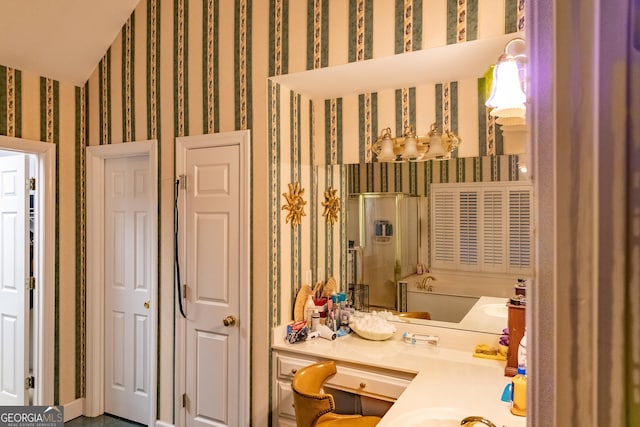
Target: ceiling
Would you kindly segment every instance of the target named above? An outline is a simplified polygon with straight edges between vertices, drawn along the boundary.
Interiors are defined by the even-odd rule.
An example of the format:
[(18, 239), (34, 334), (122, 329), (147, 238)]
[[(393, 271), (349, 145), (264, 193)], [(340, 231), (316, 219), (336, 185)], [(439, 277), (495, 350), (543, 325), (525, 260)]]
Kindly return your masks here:
[(138, 0), (0, 0), (0, 65), (5, 66), (79, 86), (86, 82), (104, 55), (139, 2)]

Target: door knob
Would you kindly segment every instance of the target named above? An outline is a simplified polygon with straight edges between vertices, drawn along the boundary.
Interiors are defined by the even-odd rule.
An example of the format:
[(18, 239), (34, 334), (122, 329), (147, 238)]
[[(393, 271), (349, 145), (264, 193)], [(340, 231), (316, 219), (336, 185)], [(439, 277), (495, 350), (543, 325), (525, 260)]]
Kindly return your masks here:
[(145, 301), (143, 305), (145, 309), (149, 309), (150, 307), (150, 300), (146, 300), (148, 301)]
[(236, 322), (236, 320), (233, 316), (229, 315), (223, 319), (223, 325), (227, 327), (234, 326)]

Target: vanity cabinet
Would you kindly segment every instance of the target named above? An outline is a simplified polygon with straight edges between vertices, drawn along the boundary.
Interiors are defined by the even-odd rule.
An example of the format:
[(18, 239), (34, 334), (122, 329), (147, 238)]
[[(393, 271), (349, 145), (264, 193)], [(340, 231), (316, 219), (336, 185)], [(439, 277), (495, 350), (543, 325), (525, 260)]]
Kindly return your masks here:
[(295, 426), (295, 416), (291, 386), (292, 379), (297, 370), (319, 361), (332, 359), (336, 361), (337, 373), (325, 382), (325, 387), (359, 395), (368, 402), (377, 402), (377, 406), (388, 407), (399, 397), (413, 378), (414, 374), (336, 360), (329, 357), (314, 356), (279, 350), (275, 350), (272, 357), (273, 369), (273, 397), (272, 409), (274, 426), (286, 427)]

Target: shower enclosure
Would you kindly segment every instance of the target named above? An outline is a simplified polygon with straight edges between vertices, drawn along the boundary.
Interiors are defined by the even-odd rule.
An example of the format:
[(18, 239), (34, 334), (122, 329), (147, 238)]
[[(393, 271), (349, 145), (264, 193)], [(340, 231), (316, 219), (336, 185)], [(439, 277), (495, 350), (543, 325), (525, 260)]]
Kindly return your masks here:
[(350, 284), (365, 284), (368, 288), (369, 306), (371, 310), (381, 309), (398, 310), (397, 291), (397, 281), (415, 272), (418, 261), (420, 228), (419, 217), (419, 197), (398, 193), (361, 193), (350, 195), (347, 210), (348, 266), (347, 276)]

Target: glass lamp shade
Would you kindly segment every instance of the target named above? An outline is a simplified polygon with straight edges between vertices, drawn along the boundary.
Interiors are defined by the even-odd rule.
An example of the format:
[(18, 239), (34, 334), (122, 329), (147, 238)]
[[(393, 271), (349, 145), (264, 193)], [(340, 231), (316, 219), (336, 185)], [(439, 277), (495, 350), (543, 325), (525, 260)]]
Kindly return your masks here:
[(404, 159), (414, 159), (419, 157), (420, 155), (417, 149), (417, 140), (415, 136), (411, 135), (406, 137), (404, 141), (404, 148), (401, 157)]
[(442, 137), (439, 133), (435, 135), (431, 135), (429, 139), (429, 149), (425, 156), (428, 158), (433, 158), (440, 157), (444, 155), (444, 151), (442, 145)]
[(378, 161), (384, 162), (393, 161), (395, 160), (396, 156), (394, 152), (393, 141), (389, 136), (385, 136), (382, 140), (378, 142), (378, 149), (376, 152)]
[(490, 114), (497, 117), (524, 117), (526, 96), (522, 88), (518, 66), (515, 60), (511, 59), (505, 59), (497, 64), (494, 69), (493, 88), (490, 96), (485, 105), (493, 109)]

